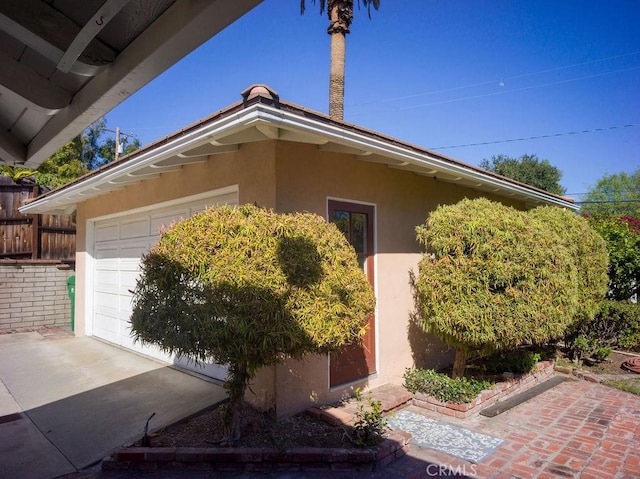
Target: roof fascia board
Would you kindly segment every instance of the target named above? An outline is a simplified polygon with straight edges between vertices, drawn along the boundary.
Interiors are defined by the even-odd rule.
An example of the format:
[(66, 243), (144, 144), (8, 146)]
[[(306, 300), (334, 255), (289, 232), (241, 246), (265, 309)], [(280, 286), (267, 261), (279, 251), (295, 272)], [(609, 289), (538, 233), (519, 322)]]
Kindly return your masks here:
[(142, 168), (178, 155), (182, 151), (188, 150), (208, 140), (214, 140), (220, 136), (226, 135), (255, 121), (258, 115), (256, 105), (210, 123), (205, 124), (166, 143), (153, 148), (117, 165), (112, 164), (105, 170), (69, 186), (53, 192), (45, 196), (19, 208), (22, 213), (38, 213), (49, 207), (73, 204), (85, 192), (97, 186), (129, 174)]
[(420, 152), (370, 136), (355, 129), (341, 127), (331, 124), (322, 122), (293, 113), (273, 108), (266, 105), (257, 105), (260, 113), (259, 120), (266, 121), (283, 128), (294, 129), (299, 129), (329, 138), (333, 141), (363, 150), (369, 151), (423, 168), (427, 171), (435, 169), (446, 171), (470, 181), (480, 182), (491, 188), (497, 188), (506, 192), (525, 196), (529, 199), (540, 201), (570, 209), (577, 210), (578, 206), (571, 202), (543, 192), (531, 189), (469, 168), (462, 164), (457, 164), (438, 158), (427, 152)]

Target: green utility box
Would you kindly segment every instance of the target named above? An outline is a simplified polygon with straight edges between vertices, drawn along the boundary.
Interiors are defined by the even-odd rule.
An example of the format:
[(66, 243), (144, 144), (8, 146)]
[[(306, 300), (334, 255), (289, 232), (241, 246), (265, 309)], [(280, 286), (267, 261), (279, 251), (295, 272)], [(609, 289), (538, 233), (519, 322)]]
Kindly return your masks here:
[(72, 277), (67, 278), (67, 289), (68, 293), (71, 303), (71, 330), (74, 331), (75, 309), (75, 276), (70, 276)]

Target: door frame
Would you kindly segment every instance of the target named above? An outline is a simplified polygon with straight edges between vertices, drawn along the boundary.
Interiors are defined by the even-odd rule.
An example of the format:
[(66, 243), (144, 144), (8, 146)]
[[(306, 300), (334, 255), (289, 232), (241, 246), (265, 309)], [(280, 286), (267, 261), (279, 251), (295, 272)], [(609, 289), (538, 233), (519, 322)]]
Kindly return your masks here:
[[(377, 219), (378, 209), (376, 203), (362, 201), (341, 197), (327, 196), (325, 203), (325, 218), (330, 222), (329, 213), (329, 203), (333, 201), (342, 203), (365, 206), (373, 208), (373, 239), (372, 264), (366, 266), (372, 268), (374, 284), (372, 286), (376, 299), (379, 297), (378, 292), (378, 264), (377, 260), (378, 242), (378, 217)], [(331, 386), (330, 368), (330, 354), (327, 354), (327, 361), (326, 365), (327, 371), (327, 388), (331, 391), (342, 389), (346, 386), (364, 381), (368, 378), (373, 378), (377, 376), (380, 370), (379, 357), (379, 339), (379, 323), (378, 304), (377, 299), (374, 311), (374, 321), (375, 335), (374, 339), (375, 355), (375, 372), (365, 378), (357, 379), (349, 383)]]

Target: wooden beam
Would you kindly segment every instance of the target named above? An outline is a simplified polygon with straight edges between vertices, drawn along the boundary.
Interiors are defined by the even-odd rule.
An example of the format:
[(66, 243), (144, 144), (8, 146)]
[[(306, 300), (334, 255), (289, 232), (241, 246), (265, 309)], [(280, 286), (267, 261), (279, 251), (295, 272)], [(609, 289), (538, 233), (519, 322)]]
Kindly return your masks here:
[(38, 74), (33, 70), (4, 53), (0, 52), (0, 93), (9, 96), (15, 95), (26, 101), (34, 109), (48, 115), (53, 115), (70, 104), (72, 98), (71, 94), (46, 78)]
[[(26, 156), (26, 147), (13, 135), (4, 131), (0, 131), (0, 163), (12, 164), (15, 163), (24, 163)], [(2, 185), (6, 187), (7, 185)]]
[[(103, 116), (115, 106), (172, 65), (261, 2), (263, 0), (238, 0), (227, 2), (198, 0), (194, 1), (176, 1), (154, 22), (122, 51), (113, 62), (80, 90), (63, 114), (54, 116), (28, 144), (25, 166), (34, 169), (91, 123)], [(0, 11), (4, 11), (3, 0), (0, 3)], [(10, 0), (19, 3), (23, 0)]]
[(57, 68), (61, 71), (66, 73), (70, 71), (82, 53), (89, 47), (90, 43), (94, 41), (97, 35), (111, 20), (131, 0), (107, 0), (95, 13), (77, 34), (58, 63)]
[[(14, 25), (9, 25), (12, 32), (19, 34), (16, 38), (56, 63), (63, 57), (51, 58), (51, 56), (58, 56), (59, 52), (65, 52), (80, 32), (80, 27), (73, 21), (51, 6), (46, 2), (39, 0), (1, 0), (0, 5), (0, 13), (5, 17), (4, 24), (8, 24), (7, 19), (19, 25), (22, 29), (16, 29)], [(101, 66), (112, 62), (116, 56), (116, 52), (94, 37), (81, 53), (80, 61), (86, 65)]]

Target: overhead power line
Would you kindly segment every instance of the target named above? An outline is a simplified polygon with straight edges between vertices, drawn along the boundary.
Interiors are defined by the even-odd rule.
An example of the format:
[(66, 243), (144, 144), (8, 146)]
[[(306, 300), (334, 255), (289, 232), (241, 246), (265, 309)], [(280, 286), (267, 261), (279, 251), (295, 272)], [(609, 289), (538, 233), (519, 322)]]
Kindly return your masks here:
[(631, 67), (629, 68), (621, 69), (569, 79), (555, 81), (513, 89), (476, 95), (429, 103), (419, 104), (396, 108), (398, 110), (406, 110), (457, 102), (494, 96), (523, 91), (559, 84), (569, 83), (571, 82), (600, 77), (612, 74), (640, 69), (640, 67)]
[(624, 125), (612, 126), (604, 128), (597, 128), (586, 130), (567, 132), (519, 138), (473, 143), (435, 147), (429, 147), (429, 149), (438, 150), (468, 147), (488, 145), (504, 143), (524, 141), (558, 137), (583, 134), (599, 132), (640, 126), (640, 124), (628, 124)]
[[(349, 108), (378, 103), (384, 103), (416, 98), (470, 88), (481, 86), (497, 84), (503, 86), (506, 82), (543, 74), (565, 70), (581, 66), (597, 63), (615, 59), (640, 54), (640, 50), (632, 52), (563, 66), (523, 74), (464, 85), (442, 89), (418, 93), (415, 94), (375, 100), (348, 105)], [(526, 89), (566, 82), (579, 80), (630, 70), (628, 69), (622, 69), (574, 79), (562, 80), (558, 82), (547, 83), (528, 87)], [(450, 101), (459, 101), (477, 97), (469, 97)], [(498, 93), (500, 94), (512, 91), (520, 91), (519, 90), (508, 90)], [(636, 67), (629, 69), (631, 70), (636, 69)]]
[(640, 199), (637, 199), (633, 200), (609, 200), (587, 201), (577, 201), (574, 203), (579, 204), (600, 204), (621, 203), (640, 203)]

